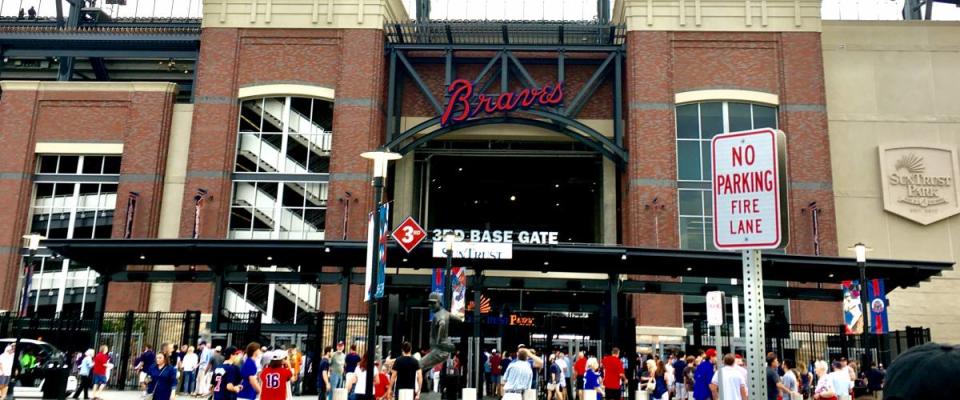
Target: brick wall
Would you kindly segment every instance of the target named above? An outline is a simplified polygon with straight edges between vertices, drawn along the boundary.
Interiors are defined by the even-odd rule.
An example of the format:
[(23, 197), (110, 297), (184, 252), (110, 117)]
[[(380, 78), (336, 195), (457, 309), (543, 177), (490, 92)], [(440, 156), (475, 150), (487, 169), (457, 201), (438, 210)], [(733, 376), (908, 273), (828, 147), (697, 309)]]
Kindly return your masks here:
[[(790, 242), (786, 252), (793, 254), (813, 254), (812, 224), (809, 214), (800, 211), (813, 201), (820, 207), (820, 244), (824, 255), (837, 255), (836, 232), (831, 179), (822, 59), (819, 33), (630, 32), (627, 41), (627, 75), (626, 82), (628, 118), (626, 137), (631, 160), (626, 175), (622, 177), (623, 243), (629, 245), (667, 247), (678, 247), (674, 93), (705, 89), (735, 89), (759, 91), (780, 95), (779, 127), (788, 134), (789, 180), (793, 184), (790, 194)], [(632, 306), (639, 325), (678, 326), (682, 321), (681, 296), (633, 295)], [(795, 323), (837, 323), (841, 309), (831, 302), (792, 301), (791, 312)]]
[[(359, 154), (376, 148), (382, 141), (384, 127), (385, 77), (382, 30), (309, 30), (208, 28), (203, 31), (195, 97), (195, 108), (180, 236), (189, 237), (193, 230), (193, 197), (198, 187), (207, 189), (212, 197), (203, 210), (200, 238), (226, 238), (232, 187), (230, 177), (233, 170), (237, 133), (238, 91), (241, 87), (268, 84), (289, 83), (320, 86), (335, 89), (335, 95), (330, 183), (327, 215), (326, 237), (333, 240), (364, 238), (365, 216), (372, 206), (372, 192), (369, 182), (369, 161), (360, 158)], [(211, 312), (212, 284), (177, 284), (174, 289), (172, 311), (196, 309)], [(344, 234), (345, 201), (351, 201)], [(332, 295), (324, 295), (323, 307), (327, 307)], [(335, 304), (339, 305), (339, 290), (325, 290), (337, 294)], [(346, 199), (345, 192), (350, 192), (352, 201)]]
[[(36, 161), (35, 142), (119, 142), (124, 144), (113, 231), (113, 237), (122, 237), (127, 194), (132, 191), (141, 193), (132, 237), (139, 238), (156, 237), (169, 132), (175, 93), (171, 91), (133, 91), (110, 86), (109, 91), (99, 91), (95, 83), (83, 91), (57, 91), (55, 85), (46, 85), (44, 90), (6, 90), (0, 98), (0, 143), (9, 152), (0, 162), (0, 169), (4, 178), (0, 180), (0, 220), (6, 228), (0, 234), (0, 245), (3, 249), (0, 267), (3, 279), (0, 283), (0, 308), (12, 308), (15, 303), (17, 279), (20, 263), (19, 250), (22, 236), (28, 228), (28, 217), (33, 188), (32, 175)], [(131, 283), (116, 283), (111, 285), (107, 305), (107, 311), (146, 311), (150, 285)]]

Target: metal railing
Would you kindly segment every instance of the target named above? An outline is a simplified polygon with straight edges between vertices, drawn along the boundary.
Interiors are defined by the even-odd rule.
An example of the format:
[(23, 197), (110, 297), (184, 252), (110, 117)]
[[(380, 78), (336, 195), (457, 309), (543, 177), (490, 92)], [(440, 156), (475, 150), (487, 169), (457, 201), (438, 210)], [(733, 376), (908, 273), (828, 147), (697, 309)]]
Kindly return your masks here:
[[(87, 0), (81, 9), (80, 26), (89, 25), (137, 26), (153, 26), (165, 24), (179, 24), (187, 26), (199, 25), (203, 15), (202, 8), (202, 0)], [(69, 15), (70, 4), (63, 0), (0, 0), (0, 23), (23, 25), (56, 25), (56, 2), (61, 1), (64, 18)]]
[[(865, 352), (865, 347), (861, 335), (846, 335), (843, 325), (785, 324), (769, 324), (765, 326), (767, 351), (772, 351), (787, 359), (795, 360), (799, 363), (808, 363), (814, 360), (828, 360), (844, 357), (853, 360), (862, 358)], [(930, 328), (907, 327), (901, 331), (892, 331), (886, 334), (871, 336), (869, 347), (873, 358), (887, 365), (908, 349), (931, 341)], [(721, 327), (721, 345), (725, 352), (730, 352), (733, 345), (735, 351), (744, 352), (743, 336), (733, 337), (729, 324)], [(700, 331), (694, 333), (694, 342), (687, 345), (697, 347), (695, 335), (700, 334), (700, 347), (712, 347), (717, 345), (713, 327), (707, 327), (705, 320), (699, 327)]]
[(626, 33), (625, 25), (584, 22), (547, 21), (541, 22), (512, 21), (445, 21), (390, 23), (384, 27), (388, 43), (397, 44), (481, 45), (529, 45), (600, 46), (621, 45), (624, 41)]
[(76, 367), (79, 355), (88, 349), (107, 344), (114, 367), (108, 377), (108, 386), (119, 389), (137, 387), (136, 359), (148, 343), (156, 350), (164, 343), (196, 345), (199, 339), (200, 311), (190, 311), (183, 313), (138, 313), (132, 312), (104, 312), (83, 319), (76, 313), (60, 313), (51, 315), (20, 318), (10, 313), (0, 313), (0, 338), (38, 339), (51, 344), (61, 351)]
[[(821, 8), (821, 19), (826, 20), (862, 20), (866, 21), (873, 20), (903, 20), (904, 0), (823, 0)], [(960, 20), (960, 8), (950, 4), (942, 3), (933, 3), (933, 19), (942, 20)]]

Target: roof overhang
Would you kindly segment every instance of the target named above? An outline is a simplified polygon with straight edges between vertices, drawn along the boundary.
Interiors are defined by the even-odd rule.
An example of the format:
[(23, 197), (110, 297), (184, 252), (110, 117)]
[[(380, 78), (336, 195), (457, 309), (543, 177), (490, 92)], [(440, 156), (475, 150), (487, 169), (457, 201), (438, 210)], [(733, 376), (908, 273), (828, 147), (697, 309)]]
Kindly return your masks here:
[[(172, 239), (56, 239), (43, 241), (42, 245), (54, 253), (92, 267), (102, 273), (128, 272), (128, 266), (159, 265), (203, 265), (216, 266), (255, 265), (299, 266), (301, 273), (320, 272), (322, 267), (356, 267), (365, 265), (366, 243), (362, 241), (323, 241)], [(578, 244), (541, 245), (514, 244), (511, 260), (473, 260), (461, 263), (487, 270), (511, 270), (553, 272), (582, 272), (658, 276), (672, 278), (686, 276), (718, 278), (742, 278), (742, 257), (740, 252), (701, 251)], [(766, 280), (818, 283), (838, 283), (859, 278), (859, 270), (853, 258), (764, 253), (763, 258), (763, 275)], [(887, 288), (914, 286), (953, 267), (953, 262), (870, 259), (867, 263), (867, 277), (887, 279)], [(438, 267), (444, 265), (444, 260), (432, 257), (433, 242), (425, 242), (408, 254), (393, 242), (388, 245), (388, 259), (390, 268)], [(196, 280), (182, 272), (173, 272), (172, 280)], [(135, 270), (145, 282), (150, 275), (162, 272)], [(272, 279), (267, 274), (261, 279)]]

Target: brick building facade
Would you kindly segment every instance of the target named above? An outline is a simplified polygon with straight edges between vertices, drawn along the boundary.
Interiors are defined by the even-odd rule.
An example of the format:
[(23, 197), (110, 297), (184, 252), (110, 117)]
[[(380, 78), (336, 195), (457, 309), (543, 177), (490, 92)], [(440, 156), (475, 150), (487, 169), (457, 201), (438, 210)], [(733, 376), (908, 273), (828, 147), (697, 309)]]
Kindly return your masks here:
[[(176, 85), (157, 83), (4, 82), (0, 106), (0, 142), (13, 151), (4, 159), (0, 215), (8, 228), (0, 236), (5, 251), (0, 266), (4, 278), (0, 288), (0, 308), (16, 307), (22, 262), (20, 236), (30, 230), (33, 183), (40, 146), (78, 143), (64, 154), (121, 154), (122, 160), (114, 216), (126, 213), (125, 194), (138, 191), (139, 201), (132, 238), (190, 238), (195, 228), (196, 189), (206, 190), (197, 237), (219, 240), (230, 236), (238, 146), (243, 100), (274, 96), (294, 96), (333, 102), (332, 141), (326, 178), (325, 239), (363, 240), (367, 213), (373, 206), (369, 163), (357, 155), (386, 144), (389, 60), (384, 54), (386, 24), (407, 19), (398, 1), (340, 2), (329, 10), (312, 2), (298, 2), (297, 9), (240, 11), (240, 1), (204, 3), (205, 14), (190, 108), (176, 102)], [(609, 159), (602, 162), (612, 175), (603, 182), (613, 208), (605, 209), (599, 243), (654, 248), (687, 248), (681, 191), (702, 186), (679, 178), (678, 106), (702, 104), (744, 104), (774, 110), (776, 127), (788, 133), (791, 242), (785, 253), (838, 255), (820, 27), (817, 1), (777, 1), (738, 8), (676, 6), (671, 2), (618, 1), (612, 19), (627, 29), (622, 48), (625, 167), (617, 170)], [(208, 283), (178, 283), (172, 287), (135, 283), (111, 283), (108, 311), (199, 310), (212, 313), (213, 287)], [(628, 308), (639, 327), (684, 327), (684, 297), (668, 294), (628, 294)], [(613, 137), (613, 84), (606, 80), (579, 114), (579, 120), (599, 127), (602, 134)], [(798, 300), (787, 303), (791, 323), (835, 324), (841, 313), (836, 302)], [(406, 127), (437, 115), (412, 79), (406, 79), (401, 89), (407, 95), (399, 110)], [(564, 87), (572, 96), (590, 80), (591, 68), (572, 64), (565, 73)], [(418, 69), (435, 98), (444, 98), (445, 71), (436, 65)], [(339, 310), (341, 292), (337, 285), (322, 285), (319, 294), (319, 311)], [(555, 66), (530, 65), (531, 78), (540, 83), (558, 81)], [(392, 193), (399, 207), (411, 207), (404, 184), (395, 182)], [(352, 285), (349, 312), (362, 313), (361, 285)], [(464, 64), (453, 69), (454, 76), (476, 76), (483, 64)], [(819, 233), (815, 239), (808, 207), (813, 202), (819, 209)], [(680, 281), (685, 278), (627, 274), (629, 279)], [(123, 237), (125, 219), (113, 218), (113, 238)], [(492, 54), (457, 50), (479, 59)], [(724, 111), (723, 124), (731, 126), (732, 111)], [(169, 138), (177, 129), (183, 130), (174, 144)], [(711, 247), (705, 237), (699, 237), (701, 249)], [(101, 144), (121, 145), (105, 153)], [(155, 268), (194, 269), (194, 265)], [(551, 132), (539, 132), (537, 138), (551, 137)], [(816, 284), (787, 282), (791, 286)], [(515, 80), (510, 89), (523, 87)]]

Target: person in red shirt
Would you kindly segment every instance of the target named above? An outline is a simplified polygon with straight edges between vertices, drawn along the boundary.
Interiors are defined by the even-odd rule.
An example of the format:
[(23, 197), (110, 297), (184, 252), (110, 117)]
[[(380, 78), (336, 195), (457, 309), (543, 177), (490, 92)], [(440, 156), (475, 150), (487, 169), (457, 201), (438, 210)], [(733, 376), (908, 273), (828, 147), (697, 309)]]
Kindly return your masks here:
[(621, 384), (626, 382), (623, 366), (619, 356), (620, 352), (619, 348), (613, 347), (610, 355), (603, 357), (601, 364), (603, 368), (603, 384), (605, 391), (605, 398), (609, 400), (616, 400), (620, 399), (622, 394), (621, 389)]
[(576, 360), (573, 367), (576, 377), (576, 395), (578, 400), (583, 400), (584, 380), (585, 372), (586, 374), (587, 358), (584, 352), (580, 351), (577, 356)]
[(286, 352), (272, 352), (270, 364), (260, 372), (260, 379), (262, 388), (261, 395), (261, 400), (286, 400), (288, 383), (296, 380), (292, 370), (286, 360)]
[(92, 369), (93, 397), (95, 399), (99, 399), (107, 383), (107, 364), (111, 361), (108, 352), (108, 346), (102, 345), (98, 354), (95, 355), (93, 359), (94, 364)]
[(390, 399), (389, 392), (387, 389), (391, 384), (390, 380), (386, 373), (382, 370), (379, 370), (380, 361), (375, 362), (375, 366), (377, 366), (379, 371), (378, 375), (378, 380), (376, 380), (374, 387), (374, 392), (376, 399)]

